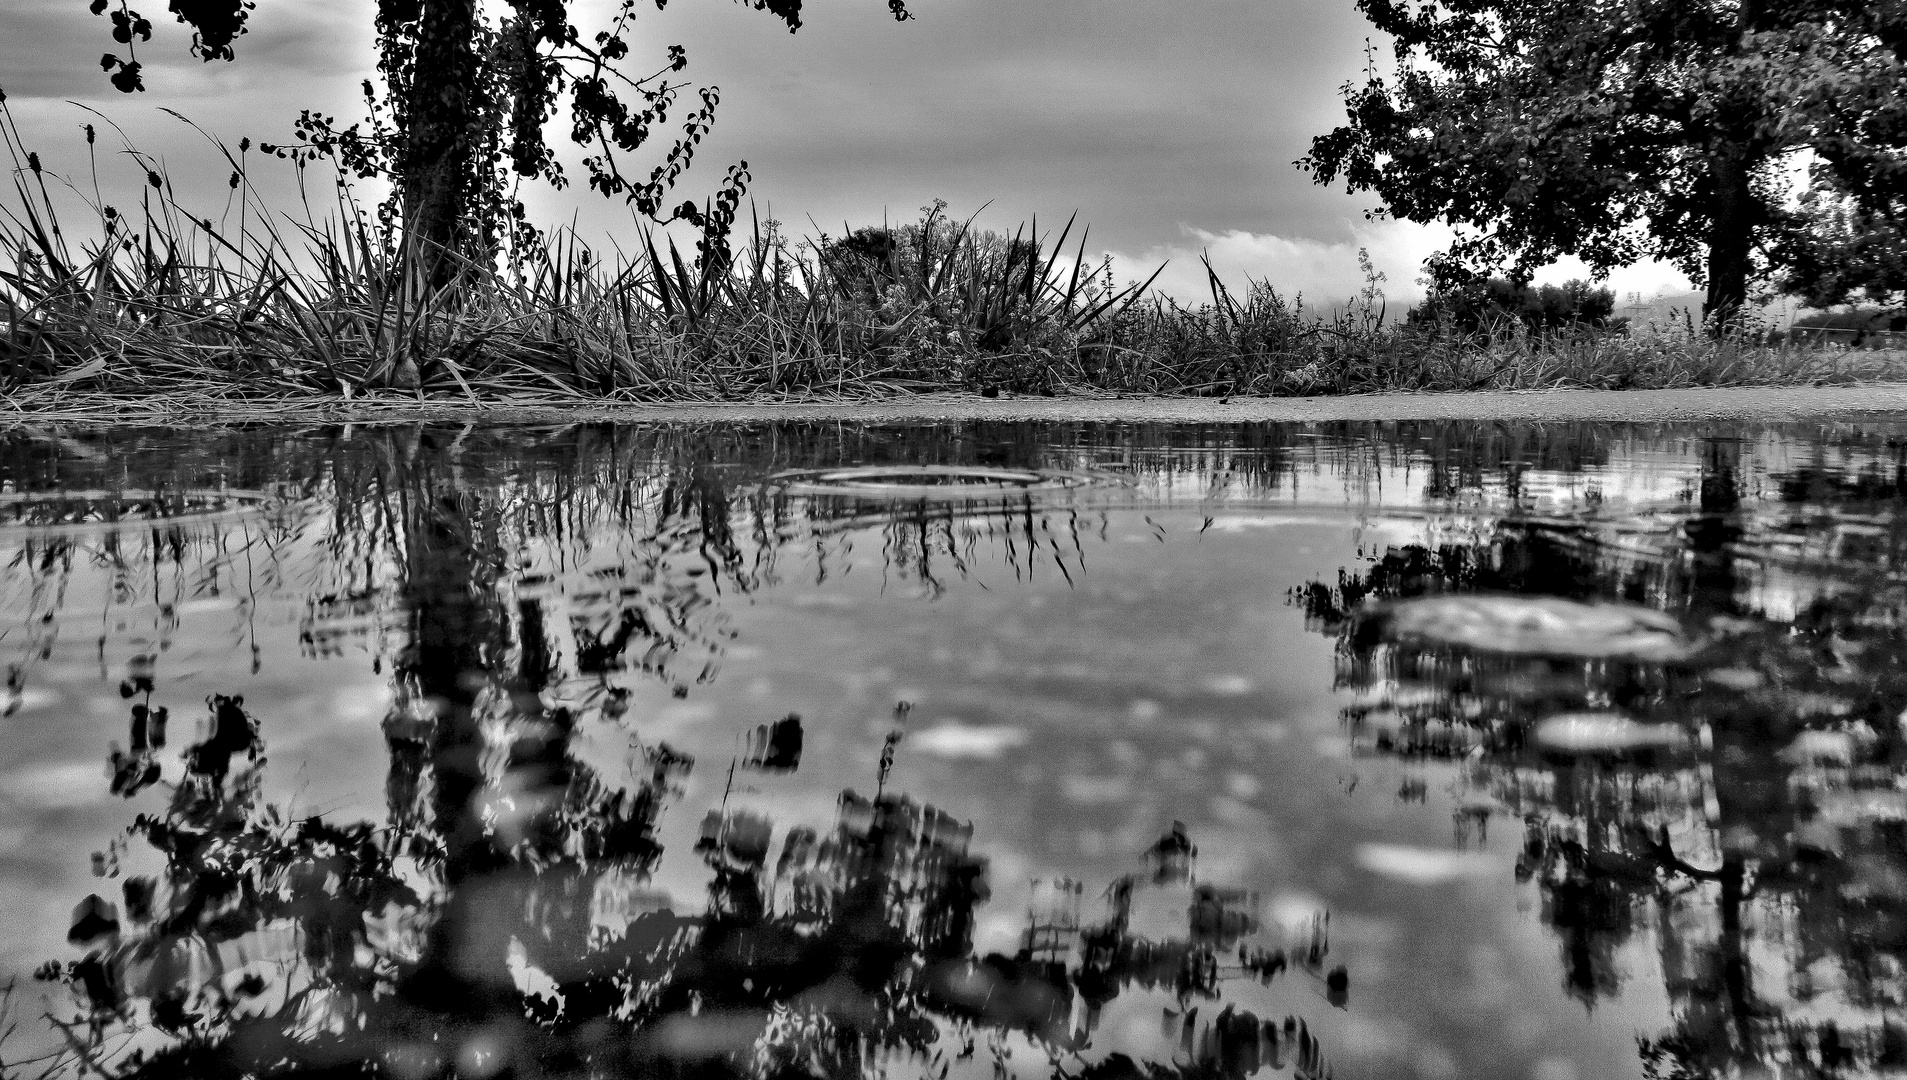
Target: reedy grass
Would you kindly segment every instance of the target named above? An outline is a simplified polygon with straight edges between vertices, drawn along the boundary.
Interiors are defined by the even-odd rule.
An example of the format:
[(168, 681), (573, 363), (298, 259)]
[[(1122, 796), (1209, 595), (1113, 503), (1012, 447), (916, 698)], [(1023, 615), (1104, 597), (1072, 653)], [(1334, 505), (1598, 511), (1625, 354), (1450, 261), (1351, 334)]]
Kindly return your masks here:
[[(245, 401), (404, 396), (475, 404), (845, 397), (957, 389), (1051, 394), (1268, 395), (1580, 386), (1622, 388), (1846, 382), (1898, 374), (1900, 355), (1760, 346), (1745, 332), (1713, 338), (1692, 324), (1635, 334), (1580, 330), (1534, 334), (1514, 324), (1479, 334), (1385, 322), (1376, 274), (1349, 308), (1324, 314), (1255, 281), (1234, 294), (1207, 263), (1211, 300), (1192, 307), (1146, 291), (1153, 279), (1116, 288), (1109, 266), (1086, 266), (1084, 233), (1069, 253), (1070, 220), (1054, 240), (1031, 225), (1006, 238), (946, 218), (938, 203), (918, 222), (892, 230), (885, 256), (865, 259), (828, 240), (790, 241), (775, 222), (754, 221), (725, 264), (686, 261), (672, 241), (643, 231), (636, 251), (606, 259), (566, 230), (508, 258), (456, 261), (449, 286), (431, 288), (416, 249), (383, 217), (367, 213), (340, 179), (318, 213), (307, 194), (300, 219), (271, 213), (252, 192), (247, 151), (204, 136), (232, 170), (226, 205), (216, 220), (186, 209), (161, 164), (124, 146), (146, 175), (136, 216), (109, 206), (100, 195), (95, 160), (90, 190), (53, 175), (24, 145), (0, 95), (0, 132), (14, 161), (14, 205), (0, 207), (0, 399), (18, 409), (62, 411), (95, 394)], [(61, 224), (59, 187), (92, 216), (80, 241)]]

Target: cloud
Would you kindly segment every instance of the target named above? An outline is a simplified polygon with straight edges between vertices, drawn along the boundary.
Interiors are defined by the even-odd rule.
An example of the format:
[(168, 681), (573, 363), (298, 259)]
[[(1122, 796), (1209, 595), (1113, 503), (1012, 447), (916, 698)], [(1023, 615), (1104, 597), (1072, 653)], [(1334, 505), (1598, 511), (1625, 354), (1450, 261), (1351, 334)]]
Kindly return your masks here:
[[(1237, 295), (1245, 290), (1247, 281), (1266, 281), (1288, 302), (1301, 297), (1308, 309), (1328, 311), (1344, 308), (1366, 284), (1358, 253), (1365, 250), (1383, 279), (1379, 284), (1394, 318), (1424, 298), (1423, 265), (1428, 257), (1448, 246), (1456, 235), (1449, 227), (1385, 219), (1377, 222), (1345, 222), (1341, 239), (1320, 239), (1232, 229), (1217, 231), (1182, 224), (1182, 240), (1133, 253), (1109, 252), (1118, 281), (1141, 280), (1165, 263), (1154, 287), (1180, 302), (1195, 303), (1211, 299), (1208, 275), (1200, 255), (1208, 258), (1221, 281)], [(1647, 297), (1690, 290), (1688, 279), (1668, 263), (1649, 261), (1617, 269), (1602, 283), (1622, 297), (1636, 291)], [(1556, 283), (1593, 276), (1580, 259), (1564, 258), (1536, 273), (1536, 283)]]
[(325, 108), (352, 98), (358, 79), (374, 73), (373, 28), (374, 6), (366, 0), (332, 0), (324, 4), (273, 5), (248, 20), (248, 32), (236, 41), (237, 61), (204, 63), (189, 53), (190, 32), (174, 19), (155, 13), (152, 39), (134, 50), (145, 69), (147, 95), (122, 96), (113, 89), (97, 61), (105, 51), (127, 56), (127, 47), (114, 43), (107, 20), (89, 15), (84, 4), (65, 0), (8, 0), (7, 33), (0, 37), (0, 68), (10, 100), (81, 98), (152, 105), (210, 105), (235, 117), (254, 116), (262, 100), (278, 107), (298, 101)]
[(1234, 293), (1243, 293), (1247, 279), (1267, 281), (1286, 300), (1303, 299), (1307, 307), (1328, 310), (1344, 306), (1366, 284), (1357, 253), (1367, 251), (1376, 270), (1385, 276), (1379, 286), (1396, 314), (1423, 298), (1425, 290), (1418, 280), (1425, 259), (1448, 244), (1453, 235), (1447, 228), (1394, 221), (1347, 223), (1344, 239), (1328, 240), (1235, 230), (1216, 231), (1181, 225), (1182, 240), (1133, 254), (1111, 252), (1116, 278), (1142, 280), (1163, 262), (1165, 266), (1154, 287), (1183, 302), (1197, 302), (1211, 297), (1207, 274), (1200, 255), (1208, 258), (1219, 277)]

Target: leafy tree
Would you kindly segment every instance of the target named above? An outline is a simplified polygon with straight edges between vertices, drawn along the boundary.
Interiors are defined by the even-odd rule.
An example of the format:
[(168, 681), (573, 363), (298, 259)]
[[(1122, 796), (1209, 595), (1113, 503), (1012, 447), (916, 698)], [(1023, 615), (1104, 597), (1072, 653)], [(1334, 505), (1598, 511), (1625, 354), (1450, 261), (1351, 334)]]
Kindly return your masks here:
[[(1740, 308), (1751, 282), (1772, 278), (1819, 301), (1872, 283), (1841, 260), (1831, 208), (1898, 230), (1907, 217), (1907, 2), (1880, 0), (1358, 0), (1359, 10), (1394, 41), (1395, 71), (1387, 77), (1373, 60), (1363, 86), (1344, 86), (1349, 122), (1318, 138), (1299, 162), (1317, 181), (1377, 192), (1392, 215), (1416, 222), (1444, 221), (1460, 229), (1459, 240), (1431, 265), (1434, 277), (1457, 281), (1506, 263), (1520, 280), (1561, 254), (1579, 255), (1598, 275), (1646, 256), (1667, 259), (1707, 287), (1705, 314), (1721, 319)], [(1793, 203), (1788, 171), (1805, 163), (1813, 199)]]
[(1818, 211), (1808, 229), (1788, 238), (1786, 248), (1787, 264), (1782, 283), (1786, 289), (1818, 308), (1847, 303), (1860, 298), (1883, 303), (1894, 302), (1898, 308), (1901, 295), (1907, 292), (1907, 221), (1864, 210), (1847, 198), (1825, 193), (1808, 199), (1809, 207)]
[[(672, 44), (659, 68), (646, 76), (625, 73), (635, 18), (635, 0), (621, 0), (608, 26), (588, 36), (570, 20), (569, 0), (505, 0), (494, 13), (478, 0), (379, 0), (375, 22), (382, 90), (364, 82), (369, 119), (340, 129), (333, 118), (306, 111), (298, 122), (301, 145), (272, 148), (281, 156), (330, 154), (361, 178), (384, 177), (394, 181), (394, 205), (385, 208), (441, 269), (440, 252), (482, 256), (529, 234), (515, 190), (519, 178), (540, 178), (561, 189), (569, 180), (544, 137), (544, 127), (566, 103), (572, 140), (589, 151), (583, 161), (589, 185), (605, 195), (624, 198), (659, 224), (682, 219), (703, 230), (703, 257), (719, 252), (750, 176), (745, 161), (731, 166), (718, 193), (699, 208), (692, 199), (669, 207), (669, 193), (713, 123), (719, 89), (705, 86), (685, 100), (689, 84), (671, 79), (688, 64), (685, 49)], [(234, 41), (246, 32), (255, 0), (169, 0), (169, 10), (192, 31), (191, 52), (206, 61), (234, 59)], [(119, 50), (100, 58), (116, 89), (129, 93), (145, 89), (137, 45), (152, 40), (152, 23), (125, 0), (89, 0), (92, 13), (110, 17)], [(674, 141), (646, 176), (630, 171), (625, 159), (667, 130), (676, 116)], [(781, 19), (793, 33), (801, 24), (802, 0), (737, 0)], [(904, 0), (886, 0), (896, 20), (911, 18)]]

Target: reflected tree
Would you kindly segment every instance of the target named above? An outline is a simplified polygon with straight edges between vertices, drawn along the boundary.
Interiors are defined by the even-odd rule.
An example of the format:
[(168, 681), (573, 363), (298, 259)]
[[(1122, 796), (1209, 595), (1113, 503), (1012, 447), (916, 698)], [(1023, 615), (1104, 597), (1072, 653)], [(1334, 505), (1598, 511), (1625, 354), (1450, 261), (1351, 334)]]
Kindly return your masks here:
[[(198, 739), (169, 753), (152, 657), (127, 668), (128, 748), (110, 747), (111, 784), (149, 805), (103, 871), (121, 889), (82, 901), (70, 933), (84, 957), (41, 972), (72, 987), (76, 1012), (63, 1018), (79, 1067), (110, 1077), (230, 1076), (873, 1075), (907, 1060), (936, 1071), (1031, 1039), (1060, 1075), (1245, 1075), (1265, 1064), (1323, 1076), (1325, 1055), (1303, 1019), (1264, 1020), (1222, 1001), (1224, 984), (1308, 972), (1342, 995), (1342, 976), (1325, 973), (1323, 937), (1291, 951), (1258, 940), (1254, 897), (1195, 875), (1196, 847), (1181, 825), (1148, 853), (1146, 867), (1108, 887), (1103, 920), (1030, 920), (1022, 950), (975, 956), (975, 919), (990, 890), (970, 824), (875, 777), (873, 796), (842, 791), (833, 822), (783, 825), (742, 805), (710, 807), (694, 852), (709, 875), (699, 904), (658, 889), (662, 818), (682, 797), (695, 762), (666, 744), (641, 740), (625, 689), (637, 677), (681, 689), (709, 677), (728, 633), (716, 598), (773, 580), (775, 545), (848, 533), (823, 510), (801, 519), (773, 491), (666, 444), (576, 440), (500, 464), (469, 446), (470, 432), (425, 427), (395, 437), (332, 444), (311, 476), (255, 478), (261, 489), (313, 496), (317, 510), (276, 528), (327, 552), (300, 633), (314, 656), (366, 646), (393, 688), (381, 729), (388, 758), (382, 821), (293, 814), (266, 798), (267, 742), (294, 717), (258, 716), (236, 695), (211, 698)], [(1183, 1067), (1088, 1055), (1098, 1012), (1121, 993), (1165, 994)], [(813, 754), (799, 716), (748, 722), (734, 768), (767, 779), (795, 774)], [(1076, 542), (1029, 502), (978, 527), (1015, 532), (1014, 570)], [(938, 507), (881, 507), (896, 538), (964, 528), (970, 516)], [(1148, 904), (1184, 926), (1159, 940), (1134, 930)], [(925, 545), (884, 556), (887, 565), (928, 580)], [(193, 558), (209, 532), (182, 527), (172, 559)], [(606, 733), (628, 753), (608, 764), (584, 745)]]
[[(1645, 1070), (1653, 1077), (1733, 1076), (1781, 1064), (1807, 1075), (1837, 1075), (1907, 1064), (1907, 1031), (1893, 1019), (1907, 994), (1907, 924), (1900, 915), (1907, 863), (1895, 777), (1907, 748), (1898, 718), (1907, 704), (1898, 552), (1907, 532), (1886, 459), (1828, 470), (1845, 489), (1823, 500), (1823, 472), (1810, 466), (1775, 476), (1774, 503), (1746, 498), (1739, 442), (1714, 438), (1703, 444), (1701, 473), (1675, 526), (1625, 532), (1610, 524), (1505, 519), (1472, 543), (1393, 548), (1332, 584), (1314, 581), (1292, 592), (1314, 629), (1338, 637), (1338, 685), (1356, 696), (1343, 713), (1359, 751), (1441, 770), (1487, 795), (1457, 814), (1520, 816), (1524, 832), (1516, 874), (1541, 892), (1544, 918), (1560, 937), (1564, 987), (1589, 1004), (1622, 992), (1615, 951), (1640, 931), (1654, 942), (1674, 1021), (1669, 1031), (1638, 1040)], [(1397, 638), (1386, 630), (1386, 613), (1409, 598), (1468, 592), (1532, 594), (1641, 605), (1673, 614), (1701, 645), (1684, 659), (1647, 661), (1496, 649)], [(1620, 717), (1626, 731), (1678, 730), (1678, 737), (1586, 747), (1543, 741), (1546, 719)]]

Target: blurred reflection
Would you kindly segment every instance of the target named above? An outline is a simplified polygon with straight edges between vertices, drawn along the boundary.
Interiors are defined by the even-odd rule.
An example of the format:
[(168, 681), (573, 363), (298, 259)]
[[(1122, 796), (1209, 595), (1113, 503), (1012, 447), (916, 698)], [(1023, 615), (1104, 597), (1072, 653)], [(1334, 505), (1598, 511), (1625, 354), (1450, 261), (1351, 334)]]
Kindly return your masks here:
[[(735, 648), (734, 611), (777, 583), (836, 586), (858, 567), (929, 601), (999, 576), (1069, 587), (1097, 572), (1114, 514), (1178, 503), (1211, 513), (1297, 501), (1410, 511), (1380, 524), (1432, 536), (1293, 591), (1312, 627), (1336, 639), (1335, 671), (1355, 752), (1396, 762), (1399, 801), (1416, 814), (1450, 780), (1455, 846), (1515, 845), (1518, 877), (1556, 941), (1556, 982), (1590, 1006), (1658, 977), (1669, 1014), (1639, 1047), (1654, 1076), (1831, 1074), (1907, 1066), (1901, 1007), (1907, 895), (1901, 498), (1907, 455), (1858, 427), (1825, 439), (1452, 424), (1205, 427), (771, 424), (716, 427), (410, 428), (137, 435), (108, 453), (85, 438), (0, 438), (8, 715), (35, 706), (63, 634), (95, 652), (115, 727), (92, 749), (128, 834), (94, 857), (99, 892), (76, 900), (66, 938), (81, 957), (40, 971), (71, 991), (58, 1070), (114, 1076), (768, 1076), (1049, 1074), (1058, 1077), (1329, 1076), (1332, 1058), (1319, 1034), (1359, 1000), (1324, 910), (1278, 926), (1240, 872), (1253, 853), (1200, 851), (1204, 806), (1147, 806), (1143, 841), (1053, 874), (1006, 837), (974, 835), (982, 804), (910, 782), (908, 708), (866, 760), (836, 761), (829, 717), (803, 718), (766, 693), (757, 712), (717, 720), (734, 750), (693, 756), (657, 736), (656, 715), (716, 679)], [(347, 813), (268, 798), (298, 766), (269, 761), (321, 725), (224, 684), (202, 704), (166, 698), (191, 619), (219, 618), (240, 667), (293, 663), (263, 647), (275, 597), (307, 659), (361, 661), (385, 683), (370, 716), (386, 750), (381, 800)], [(892, 464), (1120, 472), (1116, 487), (887, 499), (788, 494), (782, 472)], [(1557, 598), (1544, 606), (1471, 604), (1461, 640), (1398, 605), (1447, 593)], [(1558, 647), (1492, 647), (1490, 635), (1520, 615), (1563, 628)], [(1667, 648), (1586, 650), (1588, 602), (1607, 620)], [(826, 770), (820, 802), (760, 796)]]
[[(1391, 547), (1360, 571), (1293, 590), (1314, 629), (1338, 637), (1337, 683), (1354, 698), (1343, 714), (1358, 752), (1395, 759), (1409, 770), (1400, 799), (1421, 798), (1432, 761), (1452, 761), (1459, 784), (1480, 794), (1456, 809), (1459, 843), (1497, 815), (1522, 820), (1517, 876), (1540, 892), (1543, 917), (1559, 937), (1564, 987), (1588, 1004), (1617, 995), (1625, 978), (1616, 952), (1639, 934), (1653, 943), (1674, 1024), (1638, 1042), (1647, 1076), (1834, 1075), (1907, 1066), (1907, 1028), (1894, 1018), (1907, 995), (1907, 813), (1898, 779), (1907, 760), (1907, 685), (1900, 563), (1907, 526), (1899, 501), (1899, 456), (1775, 474), (1779, 503), (1751, 507), (1744, 498), (1740, 441), (1715, 437), (1702, 444), (1700, 476), (1674, 529), (1623, 530), (1593, 521), (1502, 521), (1472, 542)], [(1672, 615), (1695, 643), (1688, 656), (1599, 655), (1585, 628), (1576, 648), (1526, 649), (1529, 629), (1506, 614), (1498, 643), (1485, 627), (1466, 641), (1397, 634), (1395, 616), (1456, 592), (1630, 603)], [(1605, 620), (1622, 608), (1584, 608)]]
[[(776, 573), (776, 549), (798, 539), (816, 544), (818, 575), (837, 557), (826, 545), (866, 526), (867, 506), (809, 505), (801, 516), (701, 459), (643, 469), (585, 440), (549, 471), (470, 454), (470, 432), (430, 431), (335, 447), (324, 474), (275, 481), (280, 492), (320, 492), (315, 516), (282, 510), (259, 526), (266, 547), (315, 530), (327, 554), (298, 635), (311, 656), (367, 648), (393, 689), (380, 725), (388, 758), (382, 821), (294, 813), (262, 797), (269, 741), (294, 719), (254, 715), (240, 696), (213, 695), (197, 725), (204, 736), (167, 757), (167, 706), (154, 704), (154, 655), (133, 660), (120, 693), (131, 702), (127, 746), (109, 748), (112, 793), (165, 792), (163, 811), (139, 814), (99, 876), (120, 886), (80, 902), (67, 937), (85, 956), (39, 972), (72, 988), (78, 1011), (61, 1018), (71, 1070), (118, 1077), (253, 1076), (879, 1075), (900, 1060), (930, 1071), (998, 1067), (1016, 1037), (1045, 1049), (1055, 1075), (1248, 1075), (1266, 1066), (1322, 1077), (1325, 1053), (1302, 1018), (1264, 1019), (1220, 1002), (1222, 983), (1310, 973), (1344, 1001), (1343, 969), (1326, 974), (1323, 923), (1291, 954), (1257, 937), (1256, 896), (1196, 875), (1196, 846), (1179, 823), (1143, 856), (1144, 869), (1094, 888), (1105, 916), (1081, 918), (1082, 883), (1056, 886), (1064, 911), (1030, 910), (1022, 949), (1013, 955), (974, 953), (976, 915), (991, 893), (971, 825), (888, 784), (908, 716), (903, 702), (870, 796), (842, 790), (833, 822), (782, 825), (728, 798), (741, 778), (793, 775), (811, 755), (799, 715), (745, 727), (719, 805), (707, 808), (694, 853), (710, 873), (699, 905), (655, 888), (665, 851), (657, 829), (698, 763), (666, 744), (637, 738), (624, 675), (686, 687), (712, 678), (728, 635), (718, 598), (759, 588)], [(1078, 517), (1010, 503), (893, 505), (878, 514), (885, 568), (940, 592), (942, 572), (966, 575), (976, 539), (992, 538), (1017, 577), (1045, 559), (1063, 575), (1079, 569)], [(1104, 1006), (1126, 991), (1164, 993), (1170, 1065), (1086, 1054)], [(222, 586), (235, 564), (221, 527), (200, 525), (143, 552), (155, 572)], [(581, 752), (592, 732), (627, 750), (615, 768)], [(36, 560), (54, 593), (73, 548)], [(30, 609), (56, 625), (61, 602), (40, 592)]]
[[(1061, 1076), (1249, 1075), (1266, 1066), (1309, 1078), (1328, 1075), (1324, 1050), (1302, 1018), (1265, 1019), (1221, 1001), (1223, 983), (1310, 973), (1341, 1006), (1348, 988), (1342, 965), (1328, 972), (1328, 916), (1289, 950), (1255, 941), (1257, 897), (1198, 878), (1196, 845), (1179, 822), (1143, 855), (1144, 867), (1106, 886), (1104, 918), (1081, 920), (1082, 883), (1066, 879), (1037, 888), (1017, 954), (973, 954), (975, 915), (988, 896), (985, 860), (971, 852), (972, 827), (903, 793), (841, 793), (832, 827), (778, 830), (764, 815), (711, 808), (695, 849), (713, 873), (699, 914), (645, 887), (663, 852), (652, 827), (692, 764), (661, 746), (642, 754), (637, 787), (612, 789), (561, 751), (570, 720), (556, 710), (510, 710), (496, 683), (477, 689), (473, 712), (492, 710), (509, 742), (484, 737), (478, 753), (440, 731), (460, 706), (439, 706), (427, 744), (432, 814), (395, 803), (385, 824), (287, 818), (258, 797), (265, 726), (232, 697), (209, 701), (210, 737), (184, 752), (185, 771), (163, 815), (140, 815), (131, 832), (164, 859), (160, 873), (123, 878), (120, 900), (93, 894), (76, 908), (68, 941), (88, 950), (83, 960), (43, 967), (40, 977), (70, 983), (83, 1010), (64, 1024), (78, 1066), (104, 1075), (136, 1077), (354, 1074), (366, 1069), (403, 1075), (875, 1075), (902, 1061), (950, 1064), (973, 1060), (976, 1030), (998, 1051), (1009, 1032), (1035, 1041)], [(1141, 1067), (1126, 1055), (1084, 1058), (1104, 1007), (1127, 989), (1163, 991), (1172, 1063)]]

